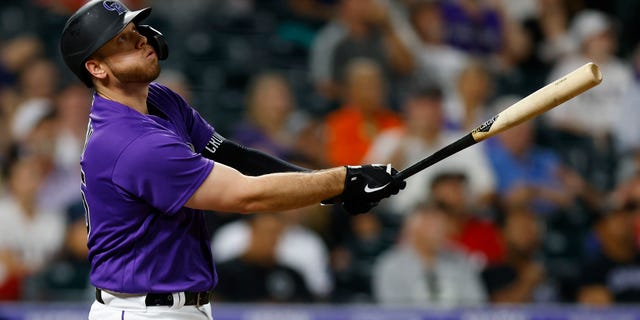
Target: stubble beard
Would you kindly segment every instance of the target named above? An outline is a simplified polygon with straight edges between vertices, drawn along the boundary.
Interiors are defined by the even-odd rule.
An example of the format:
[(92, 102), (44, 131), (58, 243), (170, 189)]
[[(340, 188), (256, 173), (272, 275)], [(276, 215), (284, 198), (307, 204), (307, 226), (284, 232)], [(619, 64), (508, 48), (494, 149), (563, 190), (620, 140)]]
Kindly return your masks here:
[(132, 68), (125, 69), (121, 69), (117, 67), (109, 66), (112, 70), (114, 76), (119, 82), (124, 83), (149, 83), (157, 79), (161, 71), (160, 65), (156, 62), (149, 65), (138, 65)]

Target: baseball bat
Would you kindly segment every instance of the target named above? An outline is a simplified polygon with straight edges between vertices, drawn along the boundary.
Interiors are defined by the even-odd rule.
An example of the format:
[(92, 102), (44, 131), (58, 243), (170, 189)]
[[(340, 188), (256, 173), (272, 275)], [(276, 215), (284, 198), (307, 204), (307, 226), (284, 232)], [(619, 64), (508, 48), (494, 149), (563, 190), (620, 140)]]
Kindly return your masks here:
[(431, 155), (419, 161), (397, 173), (394, 178), (398, 180), (403, 180), (458, 152), (545, 112), (582, 93), (599, 84), (602, 80), (602, 75), (597, 65), (590, 62), (578, 68), (559, 79), (541, 88), (508, 107), (466, 135), (437, 151)]

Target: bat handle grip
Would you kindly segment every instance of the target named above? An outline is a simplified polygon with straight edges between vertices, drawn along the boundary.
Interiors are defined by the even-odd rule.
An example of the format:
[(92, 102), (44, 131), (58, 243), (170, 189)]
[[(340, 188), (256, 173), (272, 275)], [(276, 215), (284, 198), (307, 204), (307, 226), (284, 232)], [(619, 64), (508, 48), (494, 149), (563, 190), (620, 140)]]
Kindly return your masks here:
[(415, 167), (415, 164), (411, 166), (404, 169), (400, 171), (395, 175), (392, 177), (397, 181), (403, 181), (407, 179), (409, 177), (422, 170), (422, 169)]
[(437, 151), (431, 155), (421, 160), (402, 170), (395, 175), (394, 179), (402, 181), (440, 161), (452, 155), (477, 143), (477, 141), (473, 139), (472, 133), (469, 133), (456, 141)]

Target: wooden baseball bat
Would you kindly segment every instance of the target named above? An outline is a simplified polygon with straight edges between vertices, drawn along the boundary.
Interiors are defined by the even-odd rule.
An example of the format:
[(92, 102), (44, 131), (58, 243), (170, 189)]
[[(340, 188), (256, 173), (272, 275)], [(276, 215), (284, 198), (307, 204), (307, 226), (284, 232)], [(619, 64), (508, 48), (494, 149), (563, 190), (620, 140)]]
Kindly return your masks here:
[(395, 175), (395, 179), (403, 180), (460, 151), (543, 113), (584, 92), (597, 85), (602, 81), (602, 75), (597, 65), (590, 62), (580, 67), (561, 78), (543, 87), (505, 109), (463, 137), (442, 148), (431, 155), (406, 168)]

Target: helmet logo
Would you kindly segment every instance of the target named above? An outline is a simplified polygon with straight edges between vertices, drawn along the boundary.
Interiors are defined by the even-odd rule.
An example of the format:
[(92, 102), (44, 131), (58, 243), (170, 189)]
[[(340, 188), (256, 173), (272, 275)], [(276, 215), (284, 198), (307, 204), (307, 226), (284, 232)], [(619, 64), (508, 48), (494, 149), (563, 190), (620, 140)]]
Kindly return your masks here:
[(115, 11), (120, 15), (126, 12), (127, 10), (120, 2), (116, 1), (103, 1), (103, 5), (106, 10), (111, 11)]

